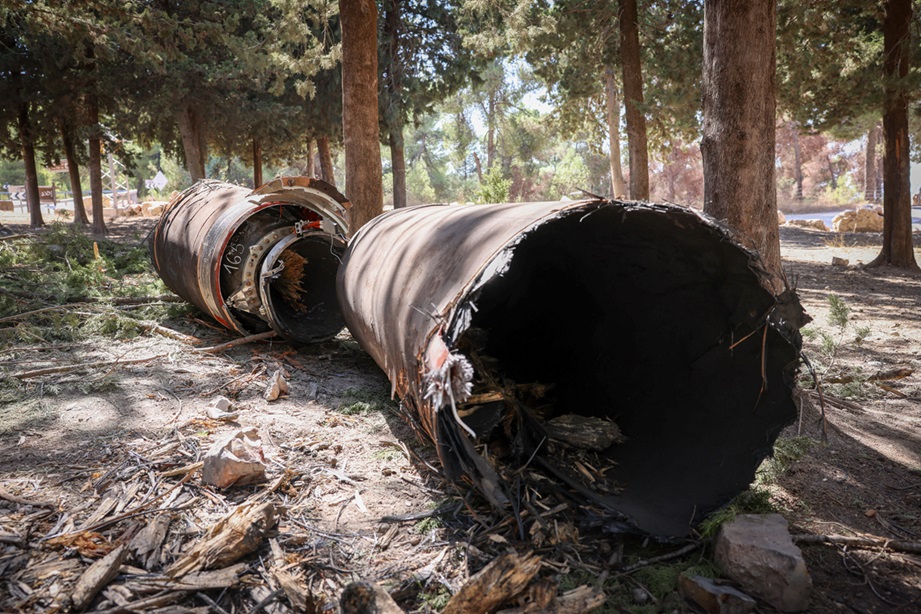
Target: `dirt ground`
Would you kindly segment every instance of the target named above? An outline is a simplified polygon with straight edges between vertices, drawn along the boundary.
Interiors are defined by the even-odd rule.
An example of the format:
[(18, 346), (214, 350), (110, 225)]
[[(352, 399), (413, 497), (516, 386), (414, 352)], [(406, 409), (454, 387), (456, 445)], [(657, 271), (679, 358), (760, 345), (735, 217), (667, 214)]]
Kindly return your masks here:
[[(357, 578), (383, 583), (408, 610), (435, 611), (484, 563), (509, 548), (528, 549), (494, 532), (503, 519), (489, 518), (439, 477), (431, 449), (417, 442), (389, 399), (390, 385), (374, 363), (345, 332), (330, 341), (295, 350), (282, 343), (247, 344), (215, 354), (202, 354), (187, 342), (155, 334), (106, 343), (81, 342), (68, 346), (0, 342), (0, 377), (42, 368), (154, 358), (146, 362), (111, 364), (31, 378), (24, 397), (0, 400), (0, 490), (16, 498), (55, 502), (52, 515), (0, 498), (0, 608), (46, 611), (56, 604), (54, 581), (26, 568), (51, 559), (95, 560), (126, 534), (135, 518), (93, 530), (100, 536), (90, 545), (46, 540), (90, 527), (140, 505), (161, 474), (194, 461), (219, 436), (237, 427), (259, 427), (275, 491), (262, 495), (265, 485), (211, 491), (192, 479), (171, 504), (185, 524), (170, 534), (175, 554), (236, 503), (270, 495), (284, 511), (274, 534), (290, 570), (316, 599), (317, 611), (329, 611), (344, 586)], [(783, 435), (788, 458), (765, 485), (774, 508), (787, 517), (793, 534), (871, 536), (921, 543), (921, 275), (852, 265), (870, 260), (878, 251), (879, 235), (855, 236), (782, 228), (782, 246), (788, 274), (812, 319), (806, 350), (823, 383), (824, 411), (804, 371), (800, 421)], [(921, 611), (921, 555), (837, 545), (802, 546), (815, 587), (810, 612)], [(561, 589), (584, 583), (597, 585), (613, 596), (602, 611), (691, 611), (677, 596), (656, 593), (653, 576), (621, 576), (620, 538), (586, 532), (543, 549), (546, 573), (561, 581)], [(264, 547), (247, 575), (251, 601), (270, 596), (265, 611), (285, 611), (285, 600), (273, 582), (271, 556)], [(161, 324), (211, 346), (234, 338), (191, 310)], [(229, 397), (238, 416), (232, 423), (208, 419), (205, 407), (219, 394)], [(279, 368), (288, 375), (289, 395), (271, 403), (262, 397), (269, 377)], [(185, 593), (180, 605), (215, 610), (221, 591)], [(134, 241), (152, 222), (132, 220), (112, 224), (114, 236)], [(96, 606), (114, 608), (138, 599), (136, 592), (107, 589)], [(32, 550), (12, 538), (2, 541), (3, 531), (31, 535)], [(123, 500), (117, 511), (98, 513), (107, 497)], [(223, 600), (225, 611), (247, 611), (242, 602)], [(646, 545), (649, 555), (667, 553), (677, 547)], [(58, 592), (67, 591), (66, 572), (59, 570)], [(852, 266), (831, 266), (832, 256), (848, 259)], [(908, 376), (874, 381), (898, 369)], [(846, 315), (828, 299), (840, 296)], [(691, 564), (707, 566), (699, 553)]]

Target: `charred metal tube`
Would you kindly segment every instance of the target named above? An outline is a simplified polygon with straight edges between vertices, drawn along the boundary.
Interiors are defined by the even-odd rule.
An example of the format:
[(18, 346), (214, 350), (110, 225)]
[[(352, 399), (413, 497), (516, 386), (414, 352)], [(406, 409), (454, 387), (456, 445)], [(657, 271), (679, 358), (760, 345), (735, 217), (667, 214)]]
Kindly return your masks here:
[(284, 177), (272, 181), (254, 190), (214, 181), (202, 181), (178, 195), (163, 213), (151, 237), (150, 252), (155, 269), (169, 288), (229, 329), (244, 334), (275, 330), (280, 336), (296, 345), (332, 337), (344, 326), (335, 296), (335, 278), (346, 243), (349, 201), (332, 186), (320, 180), (303, 177)]
[(791, 292), (784, 310), (762, 284), (765, 274), (756, 255), (735, 243), (726, 229), (700, 213), (678, 206), (594, 200), (581, 202), (419, 207), (393, 211), (369, 222), (352, 239), (338, 276), (338, 297), (348, 329), (388, 375), (411, 424), (436, 445), (446, 478), (470, 482), (495, 506), (517, 511), (522, 493), (551, 491), (590, 521), (613, 530), (637, 530), (661, 536), (681, 536), (751, 483), (757, 466), (770, 452), (778, 434), (796, 415), (791, 393), (798, 356), (798, 322), (779, 313), (803, 314)]

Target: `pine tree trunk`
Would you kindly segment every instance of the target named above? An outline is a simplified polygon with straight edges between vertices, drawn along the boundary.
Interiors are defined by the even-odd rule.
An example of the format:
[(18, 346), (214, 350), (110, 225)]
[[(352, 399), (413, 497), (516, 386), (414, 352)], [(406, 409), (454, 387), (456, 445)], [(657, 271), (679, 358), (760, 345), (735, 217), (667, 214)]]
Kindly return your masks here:
[(833, 190), (837, 190), (838, 186), (838, 178), (837, 174), (836, 169), (829, 155), (826, 154), (826, 161), (829, 173), (830, 181), (830, 185)]
[(407, 205), (406, 173), (404, 143), (401, 127), (398, 132), (392, 126), (389, 138), (389, 142), (391, 154), (393, 185), (393, 208), (401, 208)]
[(87, 225), (90, 223), (83, 203), (82, 194), (82, 188), (80, 175), (73, 136), (69, 127), (63, 122), (61, 122), (60, 129), (68, 167), (69, 178), (74, 201), (74, 215), (73, 224), (77, 227)]
[(25, 167), (25, 187), (28, 206), (30, 214), (30, 228), (38, 228), (44, 225), (42, 216), (33, 138), (30, 122), (28, 103), (20, 105), (18, 120), (19, 133), (23, 160)]
[(883, 196), (884, 226), (882, 252), (868, 266), (890, 265), (901, 268), (918, 270), (913, 248), (909, 164), (909, 132), (908, 117), (909, 95), (907, 76), (909, 71), (911, 36), (909, 26), (912, 16), (912, 0), (887, 0), (885, 4), (884, 35), (885, 112), (883, 118), (884, 151), (883, 162), (884, 185)]
[(253, 175), (254, 187), (257, 188), (263, 184), (262, 152), (262, 148), (260, 140), (254, 136), (253, 141)]
[(474, 151), (473, 156), (475, 167), (479, 183), (482, 184), (484, 180), (482, 165), (479, 155)]
[(193, 183), (205, 178), (205, 153), (203, 149), (203, 136), (197, 112), (189, 106), (186, 106), (179, 111), (178, 122), (187, 168)]
[(797, 200), (803, 200), (803, 185), (802, 156), (801, 144), (799, 139), (798, 126), (795, 122), (790, 122), (787, 127), (791, 130), (794, 152), (794, 177), (796, 188), (794, 198)]
[(402, 85), (402, 66), (400, 37), (401, 31), (400, 0), (389, 0), (385, 2), (384, 31), (386, 39), (390, 41), (389, 58), (389, 77), (386, 83), (388, 98), (386, 117), (388, 132), (388, 138), (391, 154), (393, 193), (393, 208), (401, 208), (406, 206), (406, 174), (403, 132)]
[(877, 122), (868, 133), (867, 140), (865, 162), (865, 191), (864, 198), (869, 202), (877, 202), (879, 195), (877, 188), (878, 181), (877, 174), (877, 155), (876, 151), (881, 129), (880, 125)]
[(496, 113), (496, 93), (494, 89), (491, 89), (488, 94), (487, 109), (487, 157), (486, 168), (487, 172), (491, 170), (494, 162), (495, 153)]
[(626, 197), (626, 189), (622, 171), (620, 155), (620, 107), (614, 73), (612, 67), (605, 67), (606, 112), (608, 125), (609, 147), (609, 156), (612, 186), (612, 196), (616, 198)]
[(350, 233), (354, 234), (360, 227), (383, 211), (382, 167), (380, 153), (378, 97), (377, 9), (374, 0), (340, 0), (340, 17), (342, 32), (343, 129), (346, 173), (346, 194), (352, 203), (350, 214)]
[(93, 223), (92, 228), (94, 235), (103, 236), (107, 234), (107, 230), (103, 216), (103, 189), (101, 159), (101, 142), (100, 138), (98, 106), (94, 97), (89, 100), (89, 117), (91, 125), (91, 134), (89, 140), (89, 173), (91, 194)]
[(306, 162), (305, 175), (312, 178), (316, 176), (314, 152), (314, 140), (311, 138), (307, 138), (307, 158)]
[(725, 222), (740, 238), (758, 251), (772, 277), (775, 294), (783, 291), (775, 185), (775, 46), (776, 0), (751, 0), (744, 2), (729, 0), (709, 0), (705, 3), (703, 93), (703, 136), (701, 144), (704, 174), (704, 208), (706, 212)]
[(638, 33), (637, 0), (619, 0), (619, 14), (622, 69), (629, 158), (629, 197), (636, 200), (649, 200), (649, 191), (647, 137), (645, 116), (641, 108), (644, 102), (640, 51)]
[(324, 181), (335, 187), (336, 185), (329, 137), (325, 136), (317, 138), (318, 154), (320, 165), (320, 178)]

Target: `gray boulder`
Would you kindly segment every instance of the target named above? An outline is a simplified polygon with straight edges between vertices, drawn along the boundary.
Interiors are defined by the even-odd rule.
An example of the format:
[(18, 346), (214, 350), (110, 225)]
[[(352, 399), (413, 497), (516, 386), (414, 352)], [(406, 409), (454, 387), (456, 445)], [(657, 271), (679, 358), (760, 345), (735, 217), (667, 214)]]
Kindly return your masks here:
[(736, 582), (748, 593), (763, 600), (781, 612), (798, 612), (807, 609), (812, 586), (812, 582), (800, 550), (793, 542), (789, 534), (787, 521), (779, 514), (757, 515), (740, 515), (722, 526), (716, 540), (714, 559), (726, 576)]

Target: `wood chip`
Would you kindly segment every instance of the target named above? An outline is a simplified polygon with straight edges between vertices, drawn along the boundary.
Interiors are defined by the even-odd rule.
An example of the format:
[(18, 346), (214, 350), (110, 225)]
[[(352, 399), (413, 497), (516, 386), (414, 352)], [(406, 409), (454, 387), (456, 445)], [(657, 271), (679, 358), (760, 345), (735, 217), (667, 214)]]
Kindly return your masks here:
[(127, 554), (127, 547), (123, 544), (116, 548), (107, 555), (93, 563), (80, 577), (72, 592), (72, 600), (74, 609), (81, 610), (87, 607), (96, 595), (110, 582), (118, 575), (119, 569)]
[(129, 545), (129, 550), (137, 561), (146, 570), (150, 571), (160, 563), (161, 548), (171, 521), (170, 515), (163, 514), (156, 517), (134, 536)]
[(350, 583), (344, 590), (340, 599), (341, 614), (404, 614), (404, 612), (384, 589), (378, 585), (363, 581)]
[(194, 571), (223, 567), (256, 550), (261, 546), (266, 534), (276, 524), (275, 507), (271, 502), (260, 504), (243, 504), (210, 528), (199, 542), (186, 554), (168, 568), (167, 574), (174, 578)]
[(469, 612), (486, 612), (493, 611), (503, 603), (510, 600), (524, 591), (541, 567), (541, 557), (532, 554), (520, 557), (516, 554), (510, 553), (499, 556), (478, 573), (462, 588), (449, 601), (441, 614), (463, 614)]

